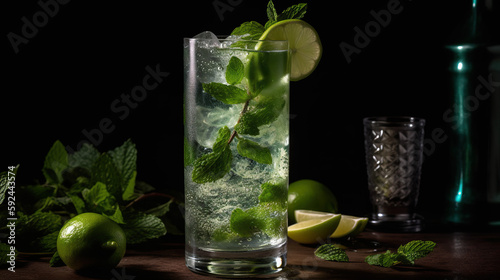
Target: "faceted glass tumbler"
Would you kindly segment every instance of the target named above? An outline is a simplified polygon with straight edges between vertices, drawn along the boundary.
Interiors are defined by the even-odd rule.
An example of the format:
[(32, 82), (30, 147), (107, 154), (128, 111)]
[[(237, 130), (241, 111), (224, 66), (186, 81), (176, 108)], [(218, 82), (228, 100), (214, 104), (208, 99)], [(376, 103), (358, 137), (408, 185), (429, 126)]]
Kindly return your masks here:
[(410, 117), (370, 117), (363, 120), (364, 124), (365, 147), (368, 182), (371, 203), (373, 208), (370, 223), (372, 228), (389, 231), (410, 232), (420, 231), (423, 226), (422, 217), (415, 213), (419, 193), (421, 169), (423, 158), (423, 142), (425, 119)]

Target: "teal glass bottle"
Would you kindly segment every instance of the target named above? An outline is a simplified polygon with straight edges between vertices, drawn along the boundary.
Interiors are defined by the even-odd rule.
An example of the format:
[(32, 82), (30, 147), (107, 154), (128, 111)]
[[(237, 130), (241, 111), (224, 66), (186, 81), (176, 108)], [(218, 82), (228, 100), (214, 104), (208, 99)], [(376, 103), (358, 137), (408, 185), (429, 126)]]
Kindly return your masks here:
[(450, 89), (449, 104), (449, 109), (444, 112), (443, 119), (448, 126), (450, 144), (449, 165), (450, 171), (445, 216), (446, 222), (458, 225), (481, 225), (494, 224), (500, 222), (500, 39), (500, 26), (497, 3), (487, 0), (471, 0), (470, 15), (463, 25), (457, 31), (446, 48), (449, 61), (449, 76), (447, 88)]

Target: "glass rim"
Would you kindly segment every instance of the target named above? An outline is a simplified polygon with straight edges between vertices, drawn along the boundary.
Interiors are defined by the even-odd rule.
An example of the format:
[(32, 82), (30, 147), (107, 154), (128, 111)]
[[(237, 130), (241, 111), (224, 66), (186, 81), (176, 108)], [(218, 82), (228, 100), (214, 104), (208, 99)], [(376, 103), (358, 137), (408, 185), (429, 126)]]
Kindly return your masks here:
[(388, 127), (406, 127), (410, 128), (415, 127), (423, 127), (426, 122), (424, 118), (407, 116), (374, 116), (368, 117), (363, 118), (363, 123), (366, 125), (372, 125)]
[[(252, 42), (290, 42), (287, 40), (267, 40), (251, 39), (231, 38), (226, 38), (230, 35), (216, 35), (220, 42), (221, 41), (233, 41)], [(203, 38), (186, 37), (182, 38), (185, 40), (196, 41), (211, 40), (213, 39)]]
[(214, 39), (206, 38), (184, 38), (184, 47), (193, 47), (199, 44), (202, 45), (206, 42), (212, 41), (212, 43), (202, 48), (217, 49), (230, 49), (248, 51), (289, 51), (290, 49), (290, 44), (288, 40), (260, 40), (252, 39), (226, 38), (220, 39), (218, 35), (218, 42), (214, 42)]

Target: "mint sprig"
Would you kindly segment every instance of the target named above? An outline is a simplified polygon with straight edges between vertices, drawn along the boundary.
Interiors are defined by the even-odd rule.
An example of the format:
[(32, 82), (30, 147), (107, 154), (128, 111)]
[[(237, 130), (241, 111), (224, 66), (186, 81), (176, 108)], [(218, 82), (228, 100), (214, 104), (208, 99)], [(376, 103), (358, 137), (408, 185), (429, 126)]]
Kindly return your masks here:
[(245, 138), (241, 135), (259, 135), (260, 131), (258, 127), (271, 122), (277, 118), (283, 109), (285, 100), (280, 98), (282, 102), (278, 102), (272, 101), (277, 98), (263, 97), (256, 101), (255, 97), (259, 96), (259, 92), (251, 92), (247, 82), (248, 76), (245, 79), (245, 67), (239, 58), (232, 56), (226, 68), (225, 77), (228, 84), (216, 83), (214, 82), (202, 84), (203, 90), (214, 98), (221, 102), (229, 105), (234, 104), (243, 104), (240, 116), (232, 132), (227, 126), (219, 129), (217, 138), (210, 153), (203, 155), (192, 162), (193, 170), (191, 175), (193, 182), (201, 184), (217, 181), (226, 175), (230, 170), (233, 157), (230, 145), (236, 138), (238, 142), (237, 147), (237, 152), (242, 156), (262, 164), (272, 164), (272, 158), (271, 153), (268, 147), (263, 146), (256, 142)]
[(396, 253), (394, 253), (389, 250), (384, 253), (368, 256), (364, 259), (368, 264), (386, 267), (391, 267), (399, 264), (406, 265), (414, 265), (415, 260), (426, 256), (431, 252), (432, 252), (437, 243), (430, 241), (415, 240), (399, 247)]
[(243, 39), (251, 40), (255, 40), (259, 39), (264, 32), (271, 26), (277, 22), (289, 19), (299, 19), (303, 18), (306, 12), (307, 8), (307, 3), (300, 3), (289, 7), (285, 9), (282, 13), (278, 14), (275, 8), (274, 3), (270, 0), (268, 3), (266, 13), (267, 13), (268, 21), (263, 25), (255, 21), (249, 21), (243, 23), (232, 31), (231, 35), (245, 35)]

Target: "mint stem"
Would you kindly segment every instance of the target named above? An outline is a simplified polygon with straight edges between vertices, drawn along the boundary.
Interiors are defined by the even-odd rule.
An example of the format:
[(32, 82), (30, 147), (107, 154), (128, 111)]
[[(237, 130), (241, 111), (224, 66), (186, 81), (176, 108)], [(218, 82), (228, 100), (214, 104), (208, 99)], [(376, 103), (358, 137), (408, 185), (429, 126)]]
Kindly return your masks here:
[[(242, 110), (240, 114), (240, 116), (236, 124), (240, 123), (241, 119), (241, 118), (243, 115), (247, 110), (249, 106), (249, 101), (250, 103), (251, 98), (245, 102)], [(235, 130), (234, 130), (231, 135), (227, 143), (229, 145), (234, 139), (237, 135), (237, 131)], [(251, 93), (249, 92), (246, 93), (250, 96), (251, 96)]]

